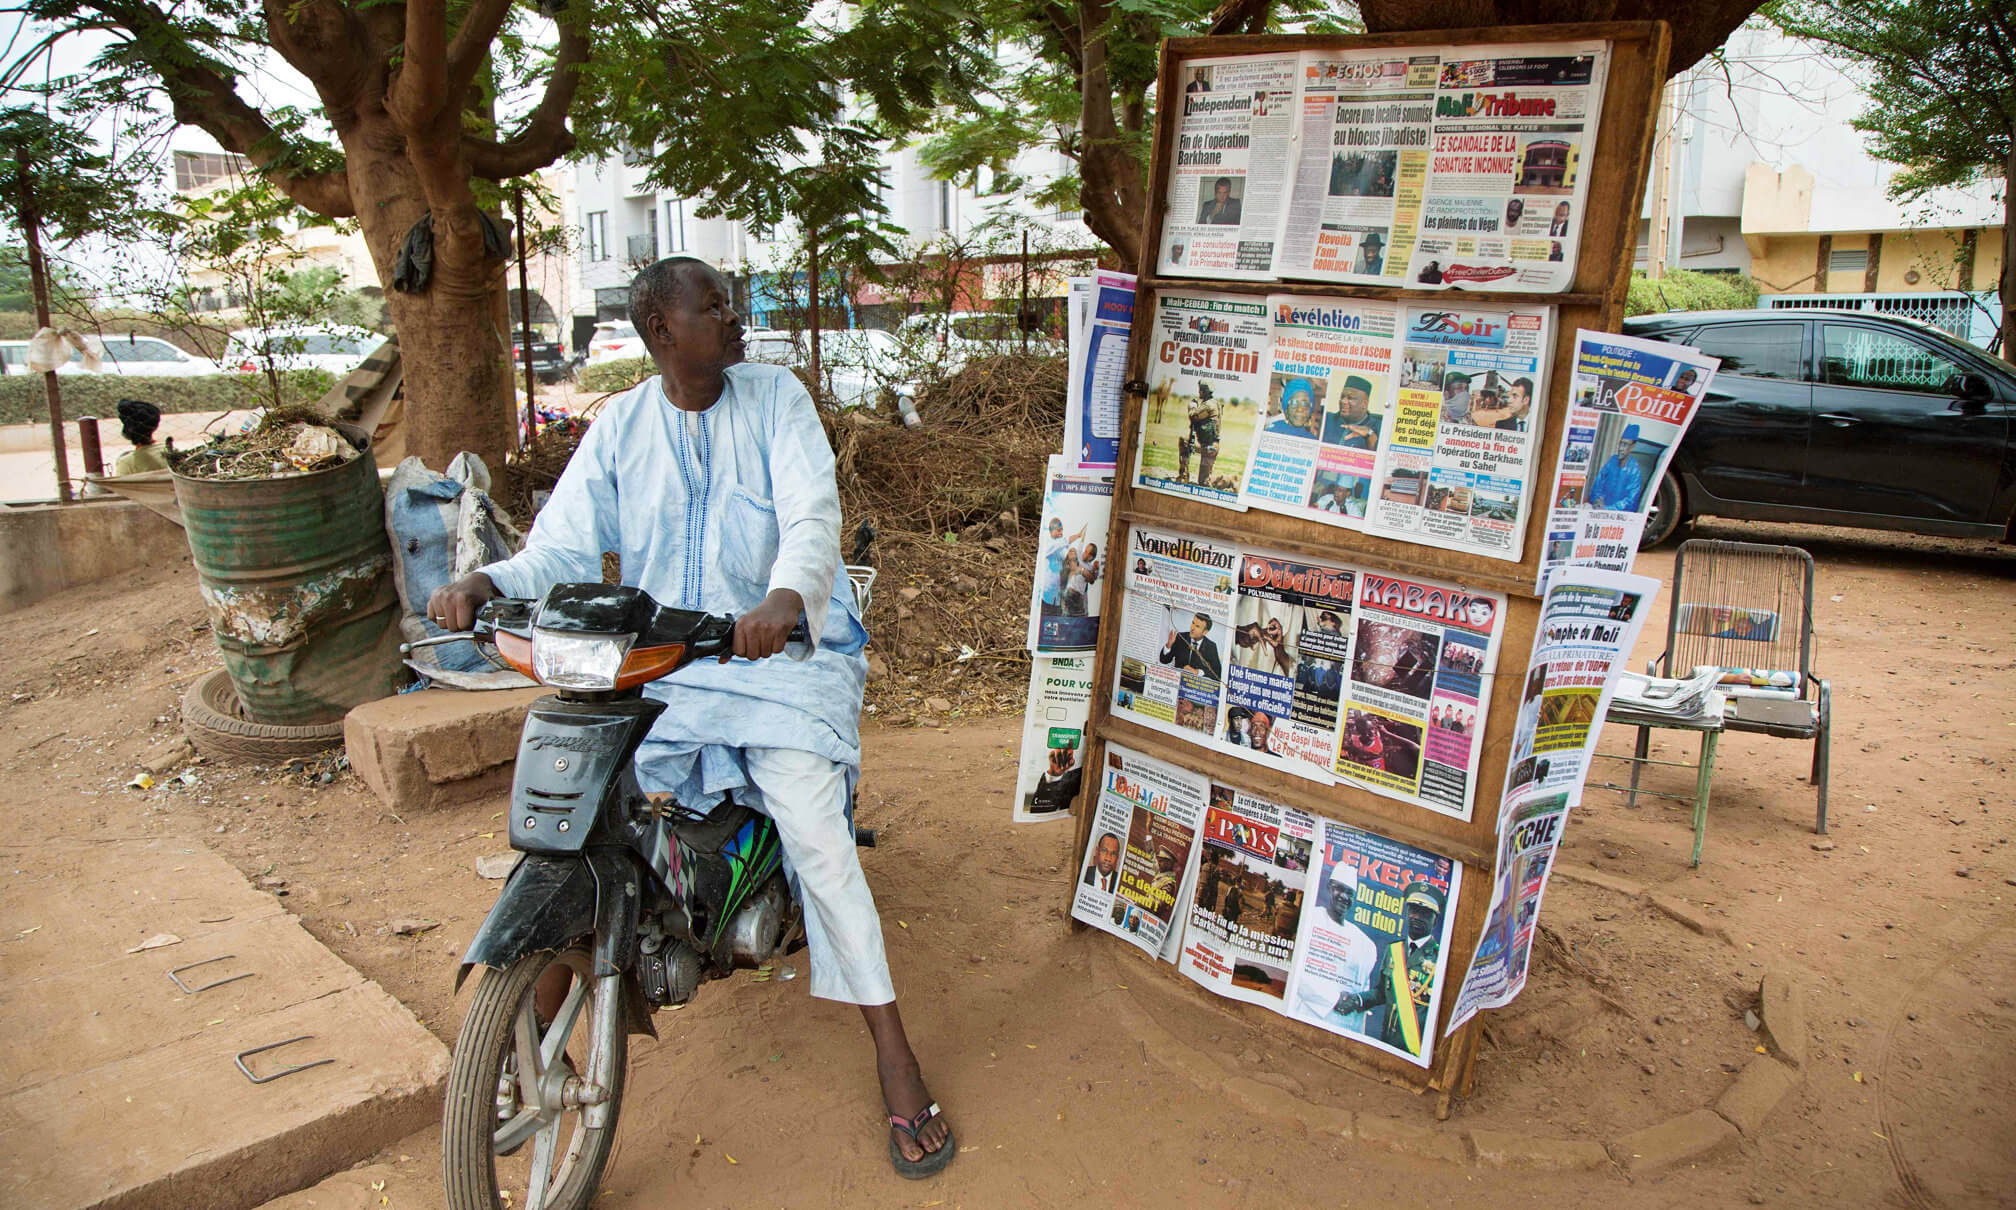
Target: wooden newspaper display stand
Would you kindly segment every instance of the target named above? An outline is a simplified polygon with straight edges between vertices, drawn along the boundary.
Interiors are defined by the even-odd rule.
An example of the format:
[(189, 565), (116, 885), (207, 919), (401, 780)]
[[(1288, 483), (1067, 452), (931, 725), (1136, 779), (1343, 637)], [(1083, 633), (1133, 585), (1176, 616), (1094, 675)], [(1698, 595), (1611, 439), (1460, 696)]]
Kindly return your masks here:
[[(1613, 332), (1623, 317), (1657, 108), (1666, 75), (1670, 33), (1662, 21), (1431, 31), (1345, 37), (1243, 36), (1173, 39), (1162, 47), (1149, 214), (1126, 374), (1131, 385), (1147, 378), (1156, 295), (1170, 289), (1382, 299), (1405, 303), (1542, 304), (1555, 307), (1551, 360), (1526, 489), (1532, 497), (1519, 562), (1383, 538), (1258, 509), (1243, 512), (1136, 488), (1134, 481), (1145, 399), (1134, 385), (1125, 396), (1108, 552), (1124, 556), (1137, 525), (1262, 547), (1315, 560), (1426, 577), (1509, 598), (1496, 669), (1477, 705), (1484, 720), (1472, 815), (1466, 823), (1341, 782), (1329, 787), (1174, 738), (1112, 713), (1125, 576), (1116, 562), (1104, 585), (1102, 626), (1084, 765), (1092, 772), (1078, 806), (1072, 862), (1086, 854), (1109, 741), (1300, 809), (1458, 861), (1465, 867), (1441, 970), (1447, 992), (1439, 1003), (1432, 1063), (1426, 1069), (1319, 1029), (1229, 1000), (1224, 1007), (1254, 1024), (1290, 1035), (1304, 1048), (1404, 1086), (1440, 1092), (1443, 1115), (1453, 1092), (1467, 1091), (1474, 1076), (1478, 1019), (1441, 1038), (1488, 913), (1498, 846), (1496, 828), (1510, 742), (1539, 611), (1534, 582), (1545, 544), (1546, 501), (1568, 414), (1567, 395), (1578, 327)], [(1310, 51), (1550, 43), (1607, 40), (1610, 50), (1595, 147), (1578, 165), (1591, 178), (1572, 281), (1567, 291), (1547, 294), (1419, 290), (1287, 281), (1246, 282), (1158, 275), (1170, 172), (1189, 60)], [(1171, 979), (1183, 976), (1158, 961)]]

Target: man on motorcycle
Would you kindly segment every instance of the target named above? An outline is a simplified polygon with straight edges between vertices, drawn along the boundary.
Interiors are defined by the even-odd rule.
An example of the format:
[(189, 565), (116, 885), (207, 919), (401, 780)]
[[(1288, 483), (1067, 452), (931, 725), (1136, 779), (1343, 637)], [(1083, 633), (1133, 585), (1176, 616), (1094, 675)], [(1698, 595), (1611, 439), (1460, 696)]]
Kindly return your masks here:
[[(536, 598), (557, 582), (601, 581), (603, 552), (617, 552), (624, 582), (673, 607), (737, 615), (732, 656), (651, 684), (646, 691), (669, 705), (634, 759), (640, 788), (701, 810), (729, 793), (775, 820), (803, 907), (814, 996), (859, 1004), (876, 1046), (880, 1086), (891, 1121), (891, 1158), (905, 1176), (925, 1176), (947, 1165), (958, 1149), (925, 1084), (900, 1019), (877, 911), (859, 861), (846, 809), (860, 759), (858, 721), (866, 676), (863, 631), (841, 561), (835, 461), (811, 399), (790, 369), (743, 362), (743, 327), (723, 278), (702, 260), (677, 256), (646, 267), (632, 283), (629, 313), (659, 373), (608, 404), (588, 429), (518, 556), (483, 568), (433, 594), (428, 613), (446, 629), (467, 630), (482, 604), (496, 595)], [(802, 616), (815, 646), (804, 661), (773, 660)], [(540, 989), (541, 1011), (549, 1014), (565, 994), (568, 975), (559, 967), (554, 987)]]

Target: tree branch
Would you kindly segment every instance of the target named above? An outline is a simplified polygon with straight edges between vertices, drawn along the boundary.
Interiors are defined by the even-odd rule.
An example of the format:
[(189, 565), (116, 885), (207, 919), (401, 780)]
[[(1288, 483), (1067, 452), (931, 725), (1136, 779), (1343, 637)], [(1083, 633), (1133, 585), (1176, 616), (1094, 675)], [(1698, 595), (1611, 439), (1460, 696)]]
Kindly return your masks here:
[(511, 11), (512, 0), (475, 0), (446, 50), (446, 97), (461, 98), (469, 89), (489, 52), (491, 45)]
[(407, 0), (402, 64), (387, 94), (386, 109), (409, 133), (427, 126), (441, 111), (447, 99), (446, 0)]
[(463, 135), (463, 152), (474, 175), (487, 179), (500, 180), (523, 175), (549, 165), (574, 147), (576, 140), (566, 121), (579, 80), (579, 66), (589, 58), (590, 41), (570, 16), (558, 22), (558, 46), (545, 93), (522, 129), (509, 140), (495, 141)]

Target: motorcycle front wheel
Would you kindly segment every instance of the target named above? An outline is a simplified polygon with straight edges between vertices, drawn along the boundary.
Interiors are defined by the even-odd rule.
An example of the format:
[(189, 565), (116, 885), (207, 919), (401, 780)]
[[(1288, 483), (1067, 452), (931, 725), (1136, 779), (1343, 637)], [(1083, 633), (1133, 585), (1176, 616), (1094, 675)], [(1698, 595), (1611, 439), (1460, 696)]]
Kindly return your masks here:
[[(583, 1210), (593, 1199), (612, 1149), (622, 1098), (627, 1057), (620, 978), (594, 980), (592, 957), (583, 943), (562, 951), (528, 954), (505, 969), (484, 971), (455, 1044), (447, 1087), (442, 1140), (445, 1193), (450, 1210)], [(565, 998), (551, 1022), (542, 1022), (535, 1007), (535, 988), (541, 976), (557, 963), (573, 975)], [(599, 1067), (611, 1073), (606, 1095), (596, 1105), (582, 1105), (585, 1080)], [(596, 1039), (610, 1039), (612, 1063), (597, 1064)]]

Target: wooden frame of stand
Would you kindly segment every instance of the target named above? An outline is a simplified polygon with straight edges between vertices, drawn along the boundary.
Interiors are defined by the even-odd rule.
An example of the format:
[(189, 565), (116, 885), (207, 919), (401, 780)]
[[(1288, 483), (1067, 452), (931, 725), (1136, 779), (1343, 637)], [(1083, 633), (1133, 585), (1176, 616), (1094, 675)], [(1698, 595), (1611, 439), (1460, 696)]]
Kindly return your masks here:
[[(1165, 289), (1201, 289), (1248, 294), (1291, 293), (1420, 302), (1553, 304), (1557, 319), (1544, 410), (1527, 489), (1533, 496), (1519, 563), (1385, 539), (1268, 511), (1235, 512), (1198, 501), (1133, 489), (1143, 399), (1125, 398), (1109, 550), (1126, 550), (1127, 529), (1137, 524), (1262, 546), (1319, 560), (1420, 575), (1509, 596), (1497, 670), (1489, 691), (1473, 816), (1467, 823), (1347, 785), (1324, 786), (1231, 757), (1111, 716), (1118, 624), (1102, 628), (1084, 760), (1086, 769), (1103, 768), (1105, 744), (1112, 741), (1311, 812), (1459, 860), (1468, 868), (1455, 905), (1451, 950), (1443, 956), (1440, 1032), (1478, 942), (1491, 897), (1505, 764), (1540, 606), (1532, 591), (1545, 542), (1546, 500), (1568, 413), (1568, 386), (1577, 329), (1614, 330), (1623, 317), (1659, 100), (1663, 91), (1671, 37), (1663, 21), (1425, 31), (1359, 36), (1223, 36), (1165, 40), (1161, 50), (1159, 96), (1180, 97), (1182, 63), (1189, 59), (1297, 51), (1606, 40), (1611, 48), (1596, 144), (1583, 169), (1592, 174), (1572, 288), (1556, 294), (1431, 291), (1291, 282), (1239, 282), (1157, 276), (1152, 268), (1161, 245), (1171, 151), (1178, 125), (1177, 106), (1159, 106), (1154, 135), (1150, 203), (1127, 370), (1128, 381), (1145, 379), (1156, 293)], [(1473, 1084), (1480, 1016), (1440, 1042), (1427, 1069), (1254, 1006), (1219, 999), (1223, 1009), (1320, 1056), (1403, 1086), (1440, 1092), (1438, 1114), (1446, 1117), (1451, 1096)], [(1074, 867), (1086, 850), (1098, 778), (1090, 776), (1078, 807), (1070, 860)], [(1102, 617), (1118, 619), (1124, 577), (1111, 575), (1104, 588)], [(1154, 962), (1169, 978), (1182, 980), (1174, 967)]]

